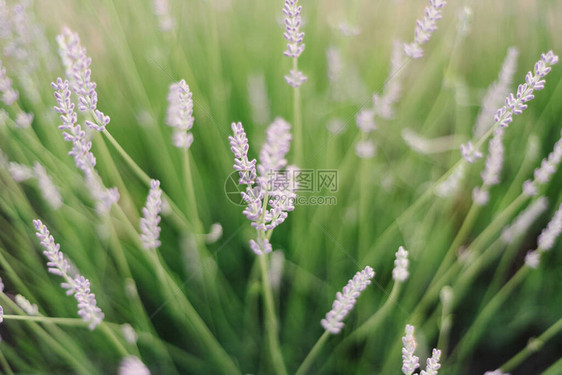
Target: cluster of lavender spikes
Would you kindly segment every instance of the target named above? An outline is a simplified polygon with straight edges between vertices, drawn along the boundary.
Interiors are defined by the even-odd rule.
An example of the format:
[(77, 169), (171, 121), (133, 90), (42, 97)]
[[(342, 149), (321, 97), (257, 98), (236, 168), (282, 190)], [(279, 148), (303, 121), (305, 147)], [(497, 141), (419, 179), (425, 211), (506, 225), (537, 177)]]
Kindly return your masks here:
[(527, 107), (526, 103), (534, 98), (533, 92), (543, 89), (546, 81), (543, 78), (551, 71), (551, 66), (556, 64), (558, 61), (558, 57), (551, 51), (549, 51), (545, 54), (541, 54), (541, 59), (534, 65), (534, 74), (529, 71), (526, 75), (525, 79), (526, 83), (519, 85), (515, 97), (512, 93), (507, 96), (504, 106), (497, 110), (494, 120), (502, 127), (507, 127), (513, 120), (513, 115), (520, 115)]
[(161, 244), (159, 240), (160, 230), (159, 223), (161, 219), (159, 215), (162, 207), (160, 183), (158, 180), (151, 180), (151, 187), (148, 194), (145, 207), (142, 210), (143, 216), (140, 220), (141, 233), (140, 238), (145, 249), (157, 249)]
[(485, 168), (481, 175), (482, 176), (483, 184), (481, 188), (475, 187), (473, 191), (473, 200), (475, 204), (482, 206), (488, 203), (489, 199), (489, 188), (494, 185), (498, 184), (501, 170), (503, 165), (504, 155), (503, 137), (504, 129), (500, 127), (494, 130), (494, 135), (489, 143), (489, 153), (485, 164)]
[[(402, 353), (402, 359), (403, 363), (402, 370), (403, 374), (408, 375), (412, 375), (419, 366), (419, 358), (415, 355), (415, 351), (417, 344), (414, 334), (415, 328), (411, 325), (406, 325), (405, 330), (405, 335), (402, 339), (403, 344)], [(438, 371), (441, 366), (439, 362), (441, 354), (440, 350), (434, 348), (432, 352), (432, 357), (428, 358), (426, 364), (426, 369), (421, 371), (419, 375), (437, 375)]]
[(47, 257), (48, 261), (47, 265), (49, 272), (64, 278), (66, 280), (60, 285), (67, 290), (65, 294), (74, 296), (78, 303), (78, 313), (84, 321), (89, 322), (89, 329), (92, 330), (103, 321), (104, 315), (96, 303), (95, 295), (90, 292), (90, 284), (89, 280), (78, 274), (73, 278), (69, 277), (70, 266), (60, 249), (60, 245), (55, 242), (47, 227), (39, 220), (34, 220), (33, 223), (37, 232), (36, 234), (40, 242), (44, 249), (43, 253)]
[(437, 29), (436, 22), (442, 17), (441, 10), (446, 4), (446, 2), (442, 0), (430, 0), (430, 5), (425, 8), (425, 17), (421, 20), (417, 20), (416, 24), (414, 42), (408, 44), (404, 44), (404, 51), (407, 56), (416, 59), (423, 57), (423, 50), (421, 45), (429, 41), (432, 33)]
[(544, 252), (549, 251), (554, 245), (555, 241), (562, 231), (562, 204), (561, 204), (551, 220), (538, 237), (537, 245), (537, 249), (527, 252), (525, 259), (525, 264), (532, 268), (537, 268), (540, 261), (540, 255)]
[(300, 32), (301, 21), (302, 23), (300, 14), (303, 6), (297, 5), (298, 0), (285, 0), (284, 6), (282, 10), (285, 16), (285, 31), (283, 35), (288, 42), (286, 51), (283, 54), (293, 60), (293, 66), (288, 75), (285, 76), (285, 79), (288, 84), (296, 88), (300, 86), (305, 82), (307, 78), (297, 67), (297, 60), (298, 58), (304, 50), (305, 46), (302, 42), (304, 38), (304, 32)]
[(372, 267), (366, 266), (364, 270), (356, 273), (354, 277), (350, 280), (341, 292), (337, 292), (336, 297), (333, 303), (332, 308), (321, 321), (321, 323), (325, 330), (333, 334), (338, 334), (344, 326), (343, 320), (353, 308), (362, 291), (371, 283), (371, 279), (376, 275)]
[(97, 109), (97, 100), (96, 83), (91, 81), (91, 71), (89, 67), (92, 59), (87, 56), (85, 48), (81, 46), (79, 37), (77, 33), (72, 32), (69, 28), (65, 27), (62, 33), (56, 37), (59, 48), (59, 54), (65, 67), (66, 77), (70, 80), (72, 89), (78, 96), (79, 100), (78, 109), (82, 112), (89, 112), (95, 122), (88, 120), (84, 121), (87, 126), (97, 131), (103, 131), (109, 122), (110, 118)]
[(95, 169), (96, 159), (90, 150), (92, 145), (88, 139), (85, 132), (77, 122), (77, 113), (74, 111), (75, 105), (71, 100), (70, 84), (66, 79), (64, 83), (60, 77), (58, 77), (56, 83), (50, 83), (54, 90), (54, 95), (57, 101), (57, 106), (54, 107), (55, 111), (60, 114), (60, 118), (63, 124), (58, 127), (63, 131), (63, 136), (66, 141), (71, 142), (73, 146), (69, 154), (74, 157), (75, 163), (78, 168), (84, 172), (87, 186), (96, 202), (96, 209), (101, 216), (106, 215), (109, 211), (110, 207), (119, 200), (119, 194), (116, 188), (106, 189), (103, 185), (100, 177)]
[(288, 166), (285, 157), (289, 150), (291, 139), (290, 126), (284, 119), (278, 118), (268, 127), (266, 140), (260, 152), (260, 163), (257, 167), (259, 178), (256, 172), (256, 159), (248, 160), (249, 146), (247, 136), (241, 123), (233, 123), (232, 128), (234, 135), (229, 137), (231, 149), (235, 157), (234, 169), (239, 172), (239, 184), (246, 185), (246, 191), (242, 192), (242, 196), (247, 205), (243, 212), (246, 217), (252, 222), (252, 226), (257, 229), (257, 239), (250, 241), (251, 250), (259, 256), (271, 252), (272, 248), (269, 239), (272, 230), (283, 222), (294, 208), (295, 191), (297, 186), (296, 179), (297, 169), (293, 166)]
[(171, 84), (169, 89), (168, 100), (169, 106), (168, 106), (166, 122), (168, 126), (174, 128), (174, 132), (172, 140), (175, 147), (189, 149), (193, 141), (193, 135), (189, 131), (193, 126), (194, 121), (193, 114), (193, 105), (192, 94), (184, 79), (178, 82)]

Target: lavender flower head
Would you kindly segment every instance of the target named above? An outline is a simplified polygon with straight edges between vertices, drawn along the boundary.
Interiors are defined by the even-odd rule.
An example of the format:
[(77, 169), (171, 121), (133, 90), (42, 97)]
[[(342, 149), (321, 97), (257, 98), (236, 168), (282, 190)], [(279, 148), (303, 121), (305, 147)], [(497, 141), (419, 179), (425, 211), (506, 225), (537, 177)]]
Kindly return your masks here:
[(118, 375), (150, 375), (150, 371), (148, 369), (138, 357), (130, 355), (132, 356), (125, 357), (122, 361), (119, 367)]
[(507, 127), (513, 121), (513, 115), (520, 115), (527, 107), (526, 103), (534, 98), (533, 92), (544, 89), (545, 81), (543, 78), (551, 71), (551, 66), (556, 64), (558, 61), (558, 57), (551, 50), (545, 54), (541, 54), (541, 59), (534, 65), (534, 73), (529, 71), (525, 78), (526, 83), (519, 85), (515, 97), (512, 93), (508, 95), (505, 101), (505, 105), (498, 110), (494, 119), (501, 127)]
[(396, 253), (395, 266), (392, 273), (394, 280), (401, 282), (405, 281), (409, 277), (408, 267), (409, 263), (408, 258), (408, 252), (401, 245)]
[(417, 60), (423, 56), (423, 50), (421, 45), (429, 41), (432, 33), (437, 29), (436, 22), (442, 18), (441, 10), (446, 4), (446, 2), (442, 0), (430, 0), (430, 4), (425, 9), (425, 17), (421, 20), (417, 20), (416, 24), (414, 42), (409, 44), (404, 44), (404, 51), (406, 55)]
[(510, 226), (505, 228), (502, 232), (502, 240), (507, 244), (513, 243), (514, 239), (529, 231), (527, 230), (532, 224), (548, 207), (548, 201), (544, 196), (537, 199), (516, 217)]
[(40, 163), (36, 162), (33, 169), (36, 178), (37, 178), (39, 187), (45, 201), (50, 205), (52, 209), (56, 210), (60, 208), (63, 203), (62, 198), (57, 188), (52, 181), (46, 170)]
[(12, 82), (10, 78), (6, 75), (6, 69), (2, 66), (2, 62), (0, 59), (0, 93), (2, 94), (1, 99), (4, 104), (9, 106), (16, 102), (18, 98), (18, 93), (12, 86)]
[(159, 240), (160, 229), (159, 224), (161, 219), (159, 215), (162, 205), (160, 183), (158, 180), (151, 180), (151, 187), (147, 198), (145, 207), (142, 210), (143, 216), (140, 220), (141, 233), (140, 238), (144, 248), (147, 249), (157, 249), (161, 244)]
[(503, 373), (500, 369), (497, 369), (493, 371), (488, 371), (483, 374), (485, 375), (511, 375), (507, 373)]
[(156, 16), (158, 20), (158, 25), (161, 31), (166, 32), (170, 31), (175, 27), (175, 23), (170, 13), (170, 6), (168, 0), (153, 0), (153, 12)]
[(489, 153), (485, 164), (485, 168), (481, 175), (482, 176), (483, 184), (481, 188), (476, 187), (473, 191), (473, 200), (475, 204), (482, 206), (488, 203), (489, 199), (489, 187), (498, 184), (500, 180), (500, 175), (503, 164), (504, 158), (503, 159), (504, 154), (503, 137), (504, 130), (500, 127), (495, 129), (493, 138), (489, 142)]
[(401, 338), (403, 343), (402, 354), (402, 360), (403, 364), (402, 369), (403, 374), (408, 375), (412, 375), (419, 366), (419, 358), (414, 355), (417, 344), (414, 334), (415, 328), (411, 325), (406, 325), (405, 330), (405, 336)]
[(2, 323), (4, 318), (4, 313), (3, 308), (0, 304), (0, 323)]
[(96, 303), (95, 295), (90, 292), (90, 285), (89, 280), (80, 275), (76, 275), (73, 279), (69, 276), (70, 266), (60, 249), (60, 245), (55, 242), (47, 227), (39, 220), (34, 220), (33, 222), (37, 232), (36, 234), (41, 244), (44, 249), (43, 254), (48, 258), (47, 266), (49, 272), (64, 278), (65, 282), (61, 284), (67, 295), (73, 295), (78, 303), (78, 313), (84, 321), (89, 323), (89, 329), (92, 330), (103, 321), (104, 315)]
[(523, 192), (528, 196), (533, 196), (538, 194), (538, 187), (549, 182), (552, 176), (556, 171), (562, 159), (562, 136), (555, 144), (552, 152), (548, 156), (548, 157), (542, 160), (540, 167), (535, 169), (534, 174), (534, 180), (528, 180), (523, 183)]
[(180, 148), (189, 149), (193, 141), (193, 135), (189, 131), (193, 126), (194, 121), (193, 114), (193, 105), (192, 94), (184, 79), (178, 82), (171, 84), (169, 90), (168, 99), (169, 107), (168, 105), (166, 124), (174, 128), (173, 141), (174, 146)]
[(262, 255), (271, 252), (272, 248), (269, 242), (270, 231), (283, 222), (288, 217), (288, 212), (294, 210), (293, 202), (296, 197), (296, 175), (298, 171), (295, 167), (287, 166), (287, 161), (285, 157), (289, 150), (291, 138), (290, 126), (284, 119), (278, 118), (268, 127), (266, 141), (260, 152), (260, 163), (257, 168), (259, 173), (259, 178), (256, 173), (256, 159), (248, 160), (249, 145), (246, 134), (241, 123), (233, 123), (232, 128), (234, 135), (229, 137), (231, 149), (235, 157), (234, 169), (238, 171), (240, 184), (247, 185), (246, 191), (242, 192), (242, 196), (247, 205), (243, 212), (257, 231), (257, 240), (250, 240), (250, 247), (255, 254)]
[(70, 80), (72, 90), (78, 95), (79, 99), (78, 109), (82, 112), (89, 112), (96, 123), (89, 120), (84, 121), (87, 126), (97, 131), (101, 131), (105, 130), (106, 125), (110, 122), (110, 118), (97, 109), (97, 99), (96, 83), (91, 81), (91, 69), (90, 71), (91, 59), (87, 55), (86, 49), (81, 46), (79, 37), (77, 33), (72, 32), (69, 28), (65, 27), (60, 35), (57, 36), (57, 42), (59, 46), (59, 53), (66, 71), (66, 77)]
[(471, 141), (470, 141), (466, 144), (462, 144), (460, 147), (461, 154), (468, 163), (472, 163), (476, 160), (482, 158), (483, 155), (479, 150), (475, 149), (475, 148)]
[(439, 363), (441, 352), (440, 350), (434, 348), (432, 352), (432, 357), (427, 359), (426, 366), (426, 370), (422, 370), (419, 375), (437, 375), (438, 371), (441, 366)]
[(371, 283), (371, 279), (375, 276), (375, 273), (371, 267), (367, 266), (364, 270), (356, 273), (356, 274), (343, 289), (342, 292), (338, 292), (332, 306), (332, 310), (327, 313), (325, 319), (321, 320), (322, 327), (332, 334), (338, 334), (344, 326), (343, 320), (353, 308), (362, 291)]
[(561, 204), (551, 220), (538, 237), (537, 249), (528, 252), (525, 258), (525, 263), (528, 267), (537, 268), (540, 262), (540, 257), (542, 253), (551, 250), (557, 238), (562, 231), (562, 204)]
[(286, 52), (285, 50), (283, 54), (293, 60), (293, 67), (289, 74), (285, 78), (288, 84), (296, 88), (303, 84), (307, 78), (298, 70), (297, 63), (298, 58), (304, 50), (305, 46), (302, 42), (304, 38), (304, 32), (299, 31), (302, 22), (300, 14), (303, 6), (297, 5), (298, 0), (286, 0), (282, 11), (285, 16), (285, 31), (282, 36), (288, 41)]

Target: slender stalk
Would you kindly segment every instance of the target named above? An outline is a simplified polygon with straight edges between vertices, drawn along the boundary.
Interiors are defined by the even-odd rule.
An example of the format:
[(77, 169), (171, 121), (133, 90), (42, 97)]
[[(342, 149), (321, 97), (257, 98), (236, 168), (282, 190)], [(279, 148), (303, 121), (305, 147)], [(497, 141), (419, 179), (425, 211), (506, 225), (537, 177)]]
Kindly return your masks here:
[(312, 364), (320, 352), (322, 347), (328, 339), (330, 335), (329, 331), (324, 331), (324, 332), (315, 344), (295, 373), (295, 375), (305, 375)]
[(266, 254), (259, 256), (260, 265), (262, 277), (262, 282), (264, 297), (264, 305), (266, 313), (266, 328), (269, 346), (271, 352), (272, 360), (275, 371), (278, 375), (287, 375), (287, 372), (280, 347), (278, 337), (278, 326), (273, 297), (269, 276)]
[(0, 362), (4, 371), (7, 375), (14, 375), (14, 374), (10, 366), (1, 350), (0, 352)]
[[(303, 162), (303, 140), (302, 117), (301, 102), (300, 87), (293, 87), (293, 111), (294, 133), (295, 157), (294, 159), (298, 167), (304, 167)], [(298, 72), (298, 59), (293, 57), (292, 62), (293, 71)]]
[(502, 372), (506, 373), (512, 371), (531, 355), (541, 349), (543, 345), (555, 335), (562, 331), (562, 318), (561, 318), (538, 337), (538, 338), (530, 340), (526, 347), (500, 367)]

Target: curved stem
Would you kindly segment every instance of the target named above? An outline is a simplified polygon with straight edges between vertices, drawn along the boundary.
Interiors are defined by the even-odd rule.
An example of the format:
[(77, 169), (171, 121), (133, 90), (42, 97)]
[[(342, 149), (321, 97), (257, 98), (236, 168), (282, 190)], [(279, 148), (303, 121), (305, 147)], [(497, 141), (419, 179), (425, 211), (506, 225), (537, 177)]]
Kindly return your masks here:
[(318, 340), (297, 370), (295, 375), (305, 375), (308, 370), (319, 353), (322, 347), (330, 336), (330, 334), (327, 330), (322, 335)]
[(260, 266), (262, 275), (262, 281), (264, 297), (264, 302), (266, 313), (266, 330), (274, 368), (276, 373), (280, 375), (287, 375), (287, 370), (286, 370), (281, 351), (278, 338), (278, 327), (277, 320), (268, 270), (266, 255), (259, 255)]

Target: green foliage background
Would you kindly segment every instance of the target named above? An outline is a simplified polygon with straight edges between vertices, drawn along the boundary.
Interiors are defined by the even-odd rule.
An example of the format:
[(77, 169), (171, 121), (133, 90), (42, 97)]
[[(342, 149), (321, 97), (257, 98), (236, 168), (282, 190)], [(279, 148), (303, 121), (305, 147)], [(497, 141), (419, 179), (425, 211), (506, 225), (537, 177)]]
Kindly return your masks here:
[[(249, 76), (264, 75), (271, 122), (278, 115), (293, 123), (292, 91), (283, 78), (291, 66), (283, 54), (281, 1), (216, 0), (208, 1), (170, 1), (175, 30), (161, 32), (150, 1), (37, 1), (31, 6), (50, 43), (48, 55), (37, 55), (40, 65), (32, 77), (39, 101), (20, 95), (19, 106), (35, 115), (32, 129), (15, 129), (11, 120), (0, 128), (0, 146), (10, 160), (31, 166), (35, 160), (44, 164), (63, 195), (64, 205), (59, 211), (49, 210), (34, 183), (16, 184), (5, 168), (0, 170), (0, 275), (6, 287), (0, 301), (6, 314), (22, 314), (10, 300), (19, 293), (38, 305), (41, 314), (51, 317), (76, 317), (75, 300), (65, 295), (56, 277), (48, 274), (32, 227), (33, 218), (42, 218), (65, 253), (88, 279), (108, 322), (106, 330), (9, 320), (0, 325), (2, 359), (15, 373), (114, 373), (124, 354), (108, 336), (118, 341), (127, 353), (138, 355), (153, 373), (209, 374), (230, 372), (200, 328), (204, 325), (240, 372), (267, 374), (274, 372), (266, 339), (259, 260), (247, 247), (255, 231), (223, 190), (234, 159), (229, 149), (230, 122), (242, 121), (248, 134), (251, 154), (256, 158), (268, 124), (254, 122), (248, 87)], [(483, 160), (469, 166), (467, 175), (454, 197), (418, 200), (460, 157), (457, 146), (468, 140), (486, 88), (495, 80), (509, 45), (520, 50), (512, 91), (544, 51), (562, 52), (562, 2), (542, 0), (450, 1), (422, 59), (411, 62), (403, 73), (404, 88), (393, 120), (379, 122), (375, 136), (378, 146), (377, 157), (365, 161), (355, 157), (354, 144), (360, 138), (354, 115), (385, 85), (393, 40), (410, 41), (427, 1), (302, 1), (306, 47), (298, 65), (309, 78), (301, 88), (305, 169), (333, 169), (338, 171), (337, 206), (299, 206), (273, 234), (272, 245), (284, 254), (281, 286), (274, 290), (282, 352), (289, 372), (293, 374), (323, 331), (320, 323), (337, 293), (356, 272), (369, 264), (376, 270), (375, 282), (362, 294), (341, 335), (330, 337), (310, 371), (319, 374), (399, 374), (401, 340), (406, 322), (416, 324), (421, 363), (436, 344), (443, 317), (438, 295), (429, 296), (425, 311), (416, 310), (471, 208), (473, 187), (479, 186)], [(478, 374), (498, 367), (526, 346), (528, 338), (539, 335), (561, 317), (562, 256), (559, 241), (489, 319), (478, 318), (489, 300), (521, 266), (526, 253), (561, 202), (559, 172), (542, 193), (549, 198), (549, 209), (510, 250), (502, 272), (498, 272), (499, 256), (488, 260), (464, 287), (457, 282), (475, 256), (464, 265), (454, 256), (459, 271), (448, 280), (456, 295), (448, 348), (444, 347), (442, 374)], [(106, 223), (101, 222), (60, 133), (50, 83), (65, 73), (56, 54), (55, 38), (64, 24), (78, 33), (92, 60), (92, 79), (97, 83), (100, 109), (112, 118), (107, 130), (149, 177), (161, 180), (163, 189), (182, 212), (183, 220), (170, 213), (162, 218), (162, 248), (148, 256), (135, 234), (148, 189), (104, 135), (95, 133), (92, 146), (104, 184), (118, 187), (122, 198)], [(481, 250), (501, 246), (494, 242), (523, 205), (502, 220), (497, 220), (521, 191), (521, 186), (560, 136), (562, 113), (562, 67), (558, 64), (547, 77), (546, 86), (506, 130), (502, 183), (491, 190), (491, 202), (477, 213), (459, 245), (468, 246), (487, 228), (492, 234)], [(170, 144), (171, 129), (165, 125), (168, 87), (183, 78), (193, 91), (195, 123), (190, 158), (197, 208), (189, 201), (181, 153)], [(331, 45), (340, 48), (346, 67), (356, 71), (366, 97), (334, 102), (326, 64), (326, 51)], [(348, 337), (385, 303), (391, 290), (394, 253), (401, 244), (410, 251), (410, 276), (376, 328), (361, 331), (358, 340)], [(559, 334), (511, 373), (522, 374), (561, 373), (562, 340)], [(427, 155), (412, 152), (400, 136), (405, 127), (429, 138), (453, 135), (451, 151)], [(458, 11), (468, 5), (473, 13), (470, 34), (458, 36)], [(454, 350), (470, 328), (482, 331), (461, 359)], [(119, 324), (130, 323), (140, 336), (137, 346), (124, 343)], [(205, 244), (204, 235), (216, 221), (223, 226), (223, 237), (214, 244)], [(340, 21), (358, 25), (361, 35), (346, 38), (337, 30)], [(347, 125), (342, 135), (329, 133), (326, 124), (338, 117)], [(2, 57), (9, 76), (18, 64)], [(186, 312), (186, 304), (192, 305), (201, 321)], [(25, 93), (17, 76), (12, 76), (16, 88)]]

